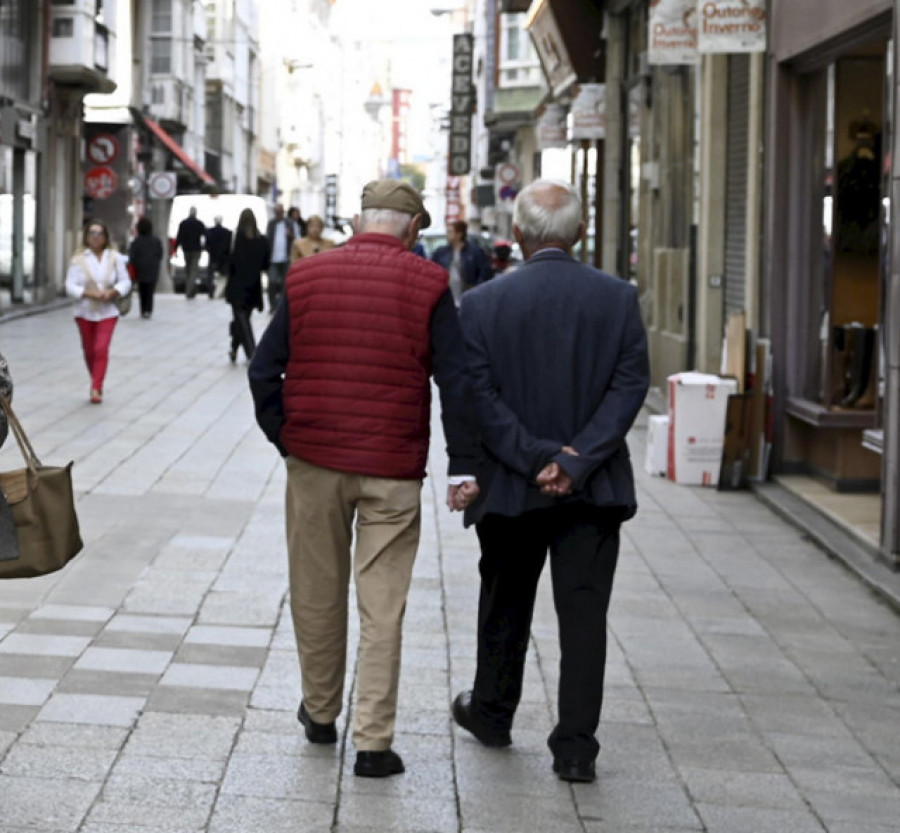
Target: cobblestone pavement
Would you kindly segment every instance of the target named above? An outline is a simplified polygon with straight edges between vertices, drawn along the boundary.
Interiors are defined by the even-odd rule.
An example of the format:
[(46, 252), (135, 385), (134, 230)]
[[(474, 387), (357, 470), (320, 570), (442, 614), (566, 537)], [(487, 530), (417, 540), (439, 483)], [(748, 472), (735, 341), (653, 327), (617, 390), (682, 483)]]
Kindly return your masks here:
[[(408, 608), (396, 748), (406, 759), (407, 774), (382, 781), (354, 778), (346, 712), (337, 749), (307, 746), (297, 726), (298, 673), (287, 612), (281, 463), (254, 426), (243, 362), (227, 362), (227, 309), (223, 303), (163, 296), (152, 322), (132, 315), (118, 325), (104, 405), (91, 407), (76, 332), (67, 309), (0, 324), (0, 345), (15, 374), (17, 410), (40, 455), (49, 463), (73, 460), (86, 551), (62, 573), (41, 579), (0, 582), (0, 832), (104, 833), (459, 832), (531, 831), (609, 833), (890, 833), (900, 820), (900, 617), (751, 495), (685, 488), (639, 474), (641, 512), (626, 528), (610, 616), (611, 645), (597, 784), (570, 786), (553, 777), (545, 742), (554, 709), (558, 654), (549, 588), (542, 586), (522, 702), (510, 750), (486, 750), (451, 724), (448, 704), (472, 680), (477, 583), (476, 537), (442, 506), (444, 454), (436, 441), (425, 486), (422, 542)], [(0, 454), (0, 468), (18, 467), (18, 452), (10, 439)], [(644, 429), (639, 425), (630, 436), (636, 462), (643, 460)], [(346, 685), (351, 712), (354, 671), (351, 662)]]

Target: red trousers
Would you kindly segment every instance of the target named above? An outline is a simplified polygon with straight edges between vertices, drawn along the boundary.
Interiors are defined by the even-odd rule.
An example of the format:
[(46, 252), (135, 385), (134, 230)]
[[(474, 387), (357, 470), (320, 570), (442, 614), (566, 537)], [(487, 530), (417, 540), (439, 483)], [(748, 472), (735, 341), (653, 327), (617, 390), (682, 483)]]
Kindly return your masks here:
[(80, 332), (86, 365), (91, 376), (91, 383), (92, 389), (102, 392), (104, 379), (107, 371), (111, 340), (118, 320), (118, 316), (96, 321), (91, 321), (79, 317), (75, 319)]

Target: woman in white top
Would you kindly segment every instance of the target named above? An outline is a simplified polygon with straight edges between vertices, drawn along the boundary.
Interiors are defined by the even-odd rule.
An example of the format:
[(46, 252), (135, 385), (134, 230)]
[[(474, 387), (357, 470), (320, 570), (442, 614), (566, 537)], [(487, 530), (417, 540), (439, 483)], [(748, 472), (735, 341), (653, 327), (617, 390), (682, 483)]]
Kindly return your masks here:
[(75, 319), (80, 331), (85, 360), (91, 377), (90, 402), (97, 404), (102, 402), (103, 383), (107, 370), (110, 344), (119, 315), (115, 300), (131, 291), (131, 282), (123, 260), (111, 245), (108, 227), (101, 220), (91, 220), (86, 224), (83, 239), (86, 248), (71, 259), (66, 278), (66, 293), (78, 300), (74, 307)]

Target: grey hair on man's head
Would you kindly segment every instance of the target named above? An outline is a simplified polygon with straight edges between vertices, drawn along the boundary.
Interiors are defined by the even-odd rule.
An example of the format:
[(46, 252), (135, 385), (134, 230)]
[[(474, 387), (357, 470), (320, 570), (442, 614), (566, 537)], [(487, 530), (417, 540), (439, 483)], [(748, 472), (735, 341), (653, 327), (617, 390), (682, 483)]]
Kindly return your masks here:
[(375, 225), (385, 233), (401, 238), (405, 237), (412, 219), (412, 215), (392, 209), (371, 208), (373, 209), (363, 209), (360, 214), (359, 225), (360, 232), (365, 232)]
[(555, 243), (569, 247), (577, 241), (580, 225), (582, 221), (582, 205), (578, 194), (570, 184), (558, 180), (540, 179), (525, 187), (517, 196), (514, 207), (513, 224), (519, 228), (528, 245), (537, 246)]

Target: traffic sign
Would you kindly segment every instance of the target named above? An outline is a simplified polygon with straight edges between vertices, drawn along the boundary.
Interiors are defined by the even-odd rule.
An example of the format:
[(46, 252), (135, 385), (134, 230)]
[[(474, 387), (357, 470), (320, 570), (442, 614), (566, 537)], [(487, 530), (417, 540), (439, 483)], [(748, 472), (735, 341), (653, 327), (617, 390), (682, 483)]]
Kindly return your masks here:
[(115, 161), (119, 153), (119, 142), (115, 137), (109, 134), (98, 134), (92, 138), (88, 144), (87, 153), (89, 159), (96, 165), (108, 165)]
[(150, 177), (148, 182), (149, 196), (154, 199), (171, 199), (176, 195), (177, 187), (177, 178), (175, 172), (154, 172)]
[(86, 173), (84, 184), (85, 192), (91, 197), (95, 199), (105, 199), (113, 195), (118, 188), (118, 177), (112, 169), (106, 166), (96, 166)]
[(520, 170), (515, 164), (509, 163), (504, 163), (499, 166), (497, 170), (497, 178), (502, 185), (509, 186), (513, 185), (520, 179)]

